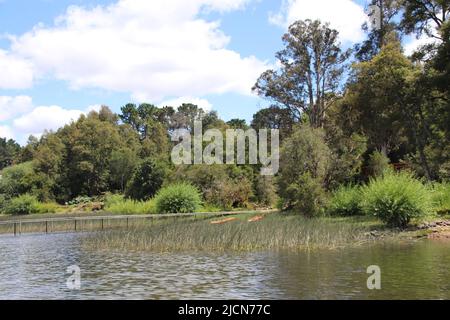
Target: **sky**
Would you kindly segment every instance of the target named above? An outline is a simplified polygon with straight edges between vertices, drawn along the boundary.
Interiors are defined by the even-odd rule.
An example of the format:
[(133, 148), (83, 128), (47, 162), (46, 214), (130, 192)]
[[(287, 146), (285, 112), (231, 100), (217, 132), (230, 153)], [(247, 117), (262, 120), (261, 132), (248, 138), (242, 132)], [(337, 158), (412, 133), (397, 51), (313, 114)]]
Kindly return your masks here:
[[(341, 42), (345, 48), (365, 39), (360, 26), (368, 19), (364, 11), (367, 1), (363, 0), (123, 0), (0, 0), (0, 137), (12, 138), (24, 145), (29, 135), (40, 136), (44, 130), (54, 130), (103, 105), (107, 105), (117, 113), (125, 103), (151, 103), (159, 106), (170, 105), (176, 107), (185, 102), (194, 103), (205, 109), (217, 111), (222, 119), (242, 118), (250, 121), (254, 113), (270, 103), (256, 96), (251, 90), (260, 74), (276, 65), (275, 53), (283, 47), (281, 38), (292, 21), (300, 19), (320, 19), (339, 31)], [(419, 40), (407, 39), (405, 45), (407, 51), (413, 50)]]

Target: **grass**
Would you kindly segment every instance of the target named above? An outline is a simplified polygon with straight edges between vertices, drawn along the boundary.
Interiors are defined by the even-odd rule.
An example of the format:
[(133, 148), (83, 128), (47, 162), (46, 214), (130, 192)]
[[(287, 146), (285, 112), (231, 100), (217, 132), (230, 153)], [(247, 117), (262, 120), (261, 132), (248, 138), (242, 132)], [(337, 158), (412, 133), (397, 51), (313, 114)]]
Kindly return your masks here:
[(207, 216), (192, 218), (161, 221), (152, 225), (145, 225), (128, 230), (117, 230), (94, 234), (85, 240), (85, 245), (90, 248), (97, 249), (112, 249), (128, 251), (154, 251), (161, 252), (184, 251), (229, 251), (277, 250), (286, 249), (297, 250), (319, 248), (335, 248), (364, 243), (370, 241), (369, 232), (380, 224), (372, 218), (323, 218), (309, 219), (297, 215), (281, 213), (274, 213), (268, 215), (260, 221), (251, 223), (248, 218), (256, 216), (251, 214), (239, 215), (237, 220), (223, 224), (215, 225), (211, 223)]

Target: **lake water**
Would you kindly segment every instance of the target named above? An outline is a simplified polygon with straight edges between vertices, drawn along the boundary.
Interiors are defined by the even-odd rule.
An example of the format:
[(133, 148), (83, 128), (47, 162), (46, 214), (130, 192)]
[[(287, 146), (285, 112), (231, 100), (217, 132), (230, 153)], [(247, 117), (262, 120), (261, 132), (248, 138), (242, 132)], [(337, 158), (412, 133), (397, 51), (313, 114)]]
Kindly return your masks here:
[[(82, 240), (87, 234), (24, 235), (18, 237), (0, 236), (0, 299), (406, 299), (410, 298), (427, 299), (450, 299), (450, 244), (427, 241), (381, 244), (355, 248), (330, 251), (292, 252), (214, 253), (131, 253), (103, 251), (88, 251), (82, 248)], [(369, 276), (366, 272), (369, 265), (378, 265), (381, 269), (381, 290), (368, 290), (366, 283)], [(69, 290), (66, 283), (70, 274), (66, 272), (68, 266), (77, 265), (81, 270), (81, 290)]]

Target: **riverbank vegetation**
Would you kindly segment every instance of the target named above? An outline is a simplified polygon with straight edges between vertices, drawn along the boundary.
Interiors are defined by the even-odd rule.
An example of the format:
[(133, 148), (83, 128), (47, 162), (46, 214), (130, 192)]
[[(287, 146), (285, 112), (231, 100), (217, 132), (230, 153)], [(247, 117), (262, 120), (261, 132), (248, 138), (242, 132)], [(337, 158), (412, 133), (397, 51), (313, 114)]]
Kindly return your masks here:
[[(326, 23), (307, 20), (294, 22), (283, 37), (284, 47), (276, 54), (278, 69), (265, 71), (256, 81), (253, 91), (270, 102), (270, 106), (257, 111), (249, 125), (244, 119), (222, 120), (215, 111), (206, 111), (193, 104), (159, 107), (148, 103), (124, 105), (117, 114), (105, 106), (89, 113), (53, 132), (46, 132), (39, 138), (31, 136), (27, 144), (22, 147), (12, 140), (0, 139), (0, 214), (18, 214), (103, 211), (120, 214), (154, 214), (169, 212), (236, 210), (277, 207), (281, 210), (296, 213), (298, 224), (292, 216), (291, 223), (301, 229), (301, 222), (318, 228), (331, 219), (337, 223), (345, 216), (375, 218), (392, 228), (405, 228), (412, 223), (448, 214), (450, 210), (450, 67), (450, 41), (449, 6), (441, 1), (383, 1), (385, 13), (379, 30), (364, 29), (368, 32), (367, 40), (348, 50), (339, 43), (339, 34)], [(261, 165), (230, 163), (223, 165), (174, 165), (171, 160), (171, 150), (177, 142), (170, 141), (174, 130), (181, 129), (191, 133), (196, 120), (203, 122), (202, 130), (217, 129), (225, 135), (227, 129), (280, 129), (280, 171), (273, 177), (261, 176)], [(402, 46), (401, 37), (412, 35), (432, 35), (436, 41), (420, 48), (412, 55), (407, 56)], [(242, 243), (229, 235), (217, 233), (218, 239), (228, 239), (234, 247), (245, 246), (255, 235), (242, 235)], [(249, 232), (271, 232), (266, 219), (258, 226), (245, 225)], [(285, 222), (275, 221), (284, 232), (295, 234)], [(211, 243), (214, 227), (208, 226), (205, 230)], [(166, 235), (168, 225), (161, 233), (161, 239), (176, 240)], [(278, 240), (270, 236), (265, 242), (269, 247)], [(186, 242), (196, 246), (200, 240), (191, 240), (187, 234)], [(304, 243), (287, 237), (279, 241)]]
[[(369, 232), (375, 228), (381, 227), (379, 222), (373, 218), (323, 218), (312, 219), (293, 213), (272, 213), (264, 216), (261, 220), (249, 222), (254, 215), (240, 215), (233, 219), (219, 221), (215, 224), (205, 216), (201, 218), (179, 219), (161, 222), (157, 224), (137, 227), (133, 229), (108, 231), (94, 234), (85, 239), (85, 246), (92, 249), (100, 250), (104, 249), (109, 250), (174, 252), (175, 251), (229, 251), (278, 250), (299, 250), (325, 248), (330, 249), (371, 242), (376, 239)], [(386, 238), (390, 232), (386, 231)]]

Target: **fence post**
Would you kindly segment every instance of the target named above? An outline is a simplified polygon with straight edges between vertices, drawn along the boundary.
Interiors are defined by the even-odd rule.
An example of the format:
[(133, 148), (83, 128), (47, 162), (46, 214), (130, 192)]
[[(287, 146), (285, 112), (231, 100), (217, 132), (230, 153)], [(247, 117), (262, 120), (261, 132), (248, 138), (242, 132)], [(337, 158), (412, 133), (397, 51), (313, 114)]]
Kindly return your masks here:
[(17, 232), (17, 224), (15, 221), (13, 225), (14, 225), (14, 236), (16, 236)]
[(46, 220), (45, 225), (46, 229), (46, 233), (48, 233), (48, 220)]
[(104, 227), (104, 220), (102, 217), (101, 222), (101, 228), (103, 231)]
[(77, 231), (77, 221), (78, 220), (74, 219), (74, 230)]

